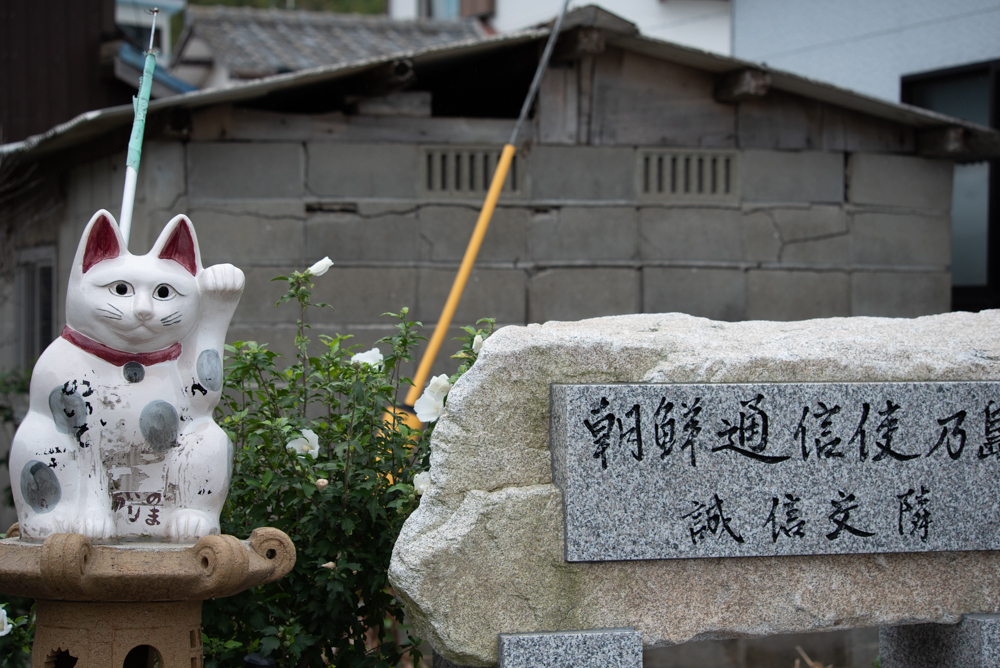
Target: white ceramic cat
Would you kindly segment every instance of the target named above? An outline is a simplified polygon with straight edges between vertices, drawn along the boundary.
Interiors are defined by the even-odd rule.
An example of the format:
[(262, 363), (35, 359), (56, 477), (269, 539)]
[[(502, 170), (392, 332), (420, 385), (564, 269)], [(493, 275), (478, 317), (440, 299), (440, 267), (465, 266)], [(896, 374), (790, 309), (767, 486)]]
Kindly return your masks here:
[(244, 287), (244, 274), (230, 263), (203, 268), (192, 222), (181, 214), (169, 222), (148, 255), (131, 255), (110, 213), (97, 211), (86, 227), (74, 259), (66, 297), (66, 328), (38, 359), (31, 378), (29, 412), (14, 437), (10, 459), (11, 480), (22, 538), (40, 540), (54, 533), (80, 533), (96, 541), (149, 539), (187, 542), (219, 531), (219, 516), (229, 488), (233, 445), (212, 418), (223, 384), (222, 358), (225, 334)]

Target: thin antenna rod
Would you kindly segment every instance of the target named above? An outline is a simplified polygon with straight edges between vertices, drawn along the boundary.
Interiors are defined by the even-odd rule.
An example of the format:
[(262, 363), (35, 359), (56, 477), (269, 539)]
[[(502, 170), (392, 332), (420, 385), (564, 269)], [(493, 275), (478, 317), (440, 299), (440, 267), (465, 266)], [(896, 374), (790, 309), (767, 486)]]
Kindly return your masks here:
[(129, 242), (137, 179), (137, 174), (140, 161), (145, 122), (154, 76), (156, 60), (153, 47), (158, 9), (154, 7), (151, 29), (149, 49), (146, 53), (143, 73), (140, 80), (139, 95), (133, 98), (133, 103), (135, 116), (128, 148), (124, 189), (119, 226), (126, 248)]
[(560, 33), (561, 25), (569, 4), (570, 0), (565, 0), (561, 11), (558, 16), (545, 47), (542, 57), (522, 106), (519, 117), (510, 137), (508, 144), (516, 146), (516, 141), (522, 125), (532, 105), (555, 44)]
[(156, 21), (158, 14), (158, 8), (154, 8), (152, 11), (153, 16), (152, 20), (150, 38), (148, 52), (153, 52), (154, 39), (155, 33)]

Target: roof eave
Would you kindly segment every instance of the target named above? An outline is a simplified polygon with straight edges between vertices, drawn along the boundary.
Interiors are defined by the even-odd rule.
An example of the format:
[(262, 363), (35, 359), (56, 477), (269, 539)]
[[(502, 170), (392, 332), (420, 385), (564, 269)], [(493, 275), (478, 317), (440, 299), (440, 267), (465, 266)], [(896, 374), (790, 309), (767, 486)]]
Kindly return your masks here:
[[(783, 71), (771, 69), (762, 64), (746, 61), (640, 35), (608, 35), (607, 43), (643, 54), (719, 74), (745, 69), (765, 70), (769, 75), (772, 89), (790, 93), (875, 117), (923, 130), (946, 128), (960, 128), (968, 134), (966, 142), (967, 150), (957, 153), (947, 153), (947, 157), (962, 161), (971, 161), (1000, 156), (1000, 133), (995, 129), (907, 104), (890, 102), (831, 84)], [(933, 157), (944, 157), (941, 153)]]
[[(549, 29), (530, 29), (500, 36), (454, 43), (420, 51), (406, 52), (344, 64), (322, 66), (306, 70), (269, 76), (261, 79), (226, 87), (196, 91), (150, 101), (148, 108), (150, 114), (170, 108), (196, 108), (217, 104), (238, 102), (257, 98), (286, 89), (329, 81), (359, 73), (401, 59), (410, 59), (416, 63), (427, 64), (508, 47), (521, 43), (544, 39), (549, 33)], [(59, 149), (93, 137), (130, 122), (134, 114), (132, 105), (126, 104), (83, 113), (38, 135), (34, 135), (18, 142), (0, 145), (0, 155), (29, 154), (33, 157), (41, 157)]]
[[(717, 74), (744, 69), (766, 70), (770, 75), (772, 88), (923, 130), (960, 128), (965, 139), (960, 142), (951, 141), (943, 144), (955, 149), (943, 155), (933, 152), (928, 154), (960, 161), (968, 161), (1000, 156), (1000, 131), (909, 105), (892, 103), (791, 73), (769, 69), (760, 64), (720, 55), (623, 31), (608, 31), (605, 43)], [(295, 87), (325, 82), (358, 73), (400, 59), (410, 59), (416, 64), (430, 64), (505, 48), (527, 42), (544, 40), (551, 28), (541, 27), (479, 39), (473, 39), (422, 50), (276, 75), (224, 88), (203, 90), (152, 101), (148, 107), (151, 113), (170, 108), (196, 108), (214, 104), (240, 102)], [(83, 114), (46, 132), (12, 144), (0, 145), (0, 155), (17, 153), (40, 156), (131, 122), (132, 105), (122, 105)]]

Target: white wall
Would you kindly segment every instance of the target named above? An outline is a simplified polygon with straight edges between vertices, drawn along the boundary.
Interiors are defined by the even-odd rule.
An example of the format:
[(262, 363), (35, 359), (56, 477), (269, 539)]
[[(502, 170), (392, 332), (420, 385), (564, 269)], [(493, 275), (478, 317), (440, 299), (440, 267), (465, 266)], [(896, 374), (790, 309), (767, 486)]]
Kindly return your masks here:
[[(728, 55), (730, 51), (730, 0), (604, 0), (598, 3), (591, 0), (577, 0), (570, 3), (570, 9), (591, 4), (599, 4), (609, 11), (637, 24), (642, 34)], [(561, 0), (496, 0), (496, 14), (490, 24), (499, 32), (509, 32), (551, 20), (557, 15), (562, 5)], [(390, 0), (390, 14), (395, 18), (412, 18), (416, 16), (417, 0)]]
[(386, 0), (387, 12), (391, 18), (404, 20), (415, 19), (418, 15), (418, 10), (417, 8), (418, 0)]
[(900, 76), (1000, 58), (1000, 0), (733, 0), (733, 55), (739, 58), (766, 63), (771, 67), (801, 74), (892, 101), (899, 101)]

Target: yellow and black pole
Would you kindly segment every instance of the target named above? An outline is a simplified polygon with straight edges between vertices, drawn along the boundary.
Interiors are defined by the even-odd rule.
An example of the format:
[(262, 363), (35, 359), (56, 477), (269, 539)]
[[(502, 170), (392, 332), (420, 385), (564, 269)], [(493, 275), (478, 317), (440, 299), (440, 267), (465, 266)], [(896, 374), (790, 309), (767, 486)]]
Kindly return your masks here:
[(532, 105), (558, 36), (570, 0), (565, 0), (550, 34), (527, 95), (522, 106), (519, 117), (508, 142), (504, 147), (494, 173), (489, 190), (461, 264), (438, 322), (422, 358), (410, 389), (404, 402), (407, 407), (412, 407), (421, 394), (437, 355), (446, 335), (483, 241), (516, 151), (516, 141), (522, 125)]

